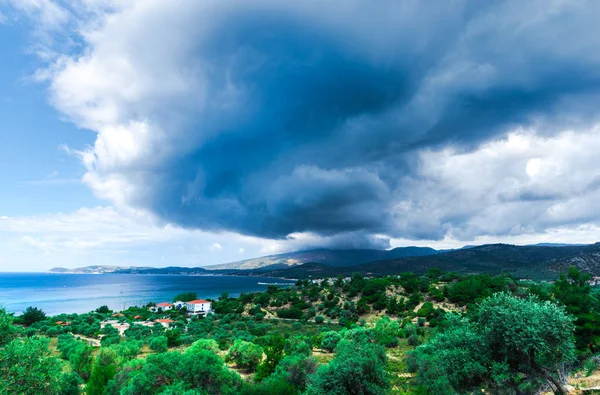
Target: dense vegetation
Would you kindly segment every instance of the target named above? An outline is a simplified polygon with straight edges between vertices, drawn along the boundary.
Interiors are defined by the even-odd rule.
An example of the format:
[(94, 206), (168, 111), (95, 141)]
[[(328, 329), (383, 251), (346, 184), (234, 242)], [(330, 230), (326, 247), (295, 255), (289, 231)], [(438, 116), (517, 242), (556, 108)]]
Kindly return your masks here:
[[(322, 394), (452, 394), (486, 390), (493, 393), (532, 394), (544, 387), (561, 394), (568, 372), (582, 368), (593, 372), (600, 341), (599, 325), (600, 303), (596, 292), (588, 283), (590, 277), (572, 268), (554, 283), (518, 281), (507, 275), (458, 275), (433, 269), (421, 276), (409, 273), (381, 278), (366, 278), (359, 274), (320, 281), (299, 280), (293, 287), (270, 287), (266, 292), (243, 294), (235, 299), (225, 294), (213, 302), (214, 314), (188, 319), (185, 308), (153, 313), (146, 307), (133, 307), (115, 314), (105, 306), (87, 314), (63, 314), (49, 318), (39, 309), (31, 308), (16, 318), (0, 309), (0, 393), (5, 394)], [(172, 320), (168, 329), (159, 323), (147, 326), (133, 323), (167, 317)], [(111, 325), (102, 325), (107, 320), (131, 324), (122, 335)], [(195, 293), (176, 295), (175, 300), (196, 299)]]

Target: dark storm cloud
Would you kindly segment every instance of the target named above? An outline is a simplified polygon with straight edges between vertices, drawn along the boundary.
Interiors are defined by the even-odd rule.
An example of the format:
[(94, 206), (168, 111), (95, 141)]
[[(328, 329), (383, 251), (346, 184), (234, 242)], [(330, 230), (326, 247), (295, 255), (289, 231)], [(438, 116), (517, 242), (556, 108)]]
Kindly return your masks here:
[[(127, 204), (151, 210), (165, 220), (188, 227), (209, 230), (230, 230), (259, 237), (280, 238), (299, 231), (330, 235), (355, 232), (413, 238), (442, 238), (453, 220), (428, 220), (426, 213), (415, 219), (398, 201), (419, 199), (405, 181), (417, 172), (417, 151), (451, 144), (458, 149), (469, 150), (516, 127), (537, 126), (541, 132), (553, 133), (561, 123), (590, 122), (597, 116), (593, 104), (600, 92), (600, 36), (595, 33), (600, 4), (596, 2), (418, 2), (408, 1), (360, 2), (208, 2), (206, 6), (188, 5), (179, 11), (169, 10), (166, 20), (168, 37), (156, 37), (158, 49), (133, 47), (124, 55), (132, 65), (142, 58), (154, 85), (174, 74), (185, 75), (198, 92), (187, 91), (163, 98), (158, 94), (132, 101), (115, 94), (127, 121), (143, 119), (165, 132), (169, 153), (158, 159), (149, 154), (128, 162), (126, 166), (104, 166), (96, 144), (96, 162), (89, 170), (101, 180), (117, 175), (136, 191), (122, 198)], [(138, 22), (123, 33), (126, 48), (128, 37), (141, 37), (150, 27)], [(162, 68), (161, 46), (182, 46), (168, 51), (174, 57)], [(534, 200), (547, 198), (534, 191), (527, 191), (513, 199)], [(71, 111), (71, 116), (81, 118), (83, 111)]]

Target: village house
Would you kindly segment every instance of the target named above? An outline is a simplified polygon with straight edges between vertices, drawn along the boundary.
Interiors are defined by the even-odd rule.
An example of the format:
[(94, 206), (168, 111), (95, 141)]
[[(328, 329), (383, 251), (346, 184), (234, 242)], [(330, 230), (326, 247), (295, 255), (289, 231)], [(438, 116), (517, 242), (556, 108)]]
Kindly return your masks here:
[(185, 307), (186, 303), (182, 301), (177, 301), (173, 303), (173, 304), (176, 309), (180, 309), (184, 307)]
[(152, 328), (155, 324), (155, 322), (151, 321), (135, 321), (131, 324), (138, 325), (140, 325)]
[(172, 309), (173, 309), (173, 304), (166, 302), (161, 302), (163, 303), (159, 303), (154, 306), (149, 307), (150, 312), (168, 311)]
[(130, 324), (128, 323), (121, 323), (117, 320), (107, 320), (100, 323), (101, 330), (102, 329), (109, 325), (117, 329), (120, 335), (123, 336), (124, 332), (129, 328)]
[(168, 328), (169, 328), (170, 324), (176, 321), (169, 319), (156, 319), (155, 321), (156, 323), (160, 323), (163, 327)]
[(212, 312), (211, 302), (206, 300), (193, 300), (186, 303), (186, 307), (189, 315), (202, 315), (204, 316)]

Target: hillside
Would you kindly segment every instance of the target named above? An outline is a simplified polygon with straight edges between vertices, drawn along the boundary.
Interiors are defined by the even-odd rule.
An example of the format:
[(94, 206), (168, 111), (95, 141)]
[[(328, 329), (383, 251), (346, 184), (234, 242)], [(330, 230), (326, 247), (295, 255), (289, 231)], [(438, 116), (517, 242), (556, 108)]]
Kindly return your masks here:
[(382, 260), (351, 267), (333, 267), (319, 263), (312, 263), (283, 270), (265, 271), (264, 275), (279, 277), (297, 278), (335, 276), (341, 274), (346, 276), (356, 272), (372, 275), (400, 274), (404, 272), (424, 273), (431, 268), (437, 268), (447, 272), (470, 273), (510, 273), (520, 278), (547, 279), (556, 279), (557, 273), (566, 271), (569, 266), (576, 266), (581, 270), (596, 275), (600, 275), (600, 243), (591, 245), (558, 247), (554, 246), (519, 246), (503, 244), (484, 245), (465, 249), (451, 251), (427, 256)]
[(424, 247), (401, 247), (390, 250), (364, 249), (343, 249), (339, 250), (331, 249), (318, 249), (278, 254), (223, 264), (205, 266), (204, 268), (208, 270), (253, 270), (262, 269), (266, 270), (281, 269), (302, 264), (308, 262), (317, 262), (336, 267), (349, 267), (363, 264), (374, 261), (416, 256), (427, 256), (437, 254), (441, 252), (432, 248)]

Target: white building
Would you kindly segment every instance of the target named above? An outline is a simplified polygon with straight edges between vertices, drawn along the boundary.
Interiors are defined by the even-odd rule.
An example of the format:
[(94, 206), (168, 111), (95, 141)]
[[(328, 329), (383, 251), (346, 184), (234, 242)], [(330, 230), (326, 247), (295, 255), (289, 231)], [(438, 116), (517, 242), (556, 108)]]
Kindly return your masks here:
[(186, 303), (186, 307), (189, 314), (194, 315), (206, 315), (212, 312), (211, 302), (206, 300), (194, 300)]
[(186, 303), (182, 301), (175, 301), (177, 302), (173, 302), (175, 303), (173, 304), (175, 308), (179, 309), (187, 305), (186, 304)]
[(148, 309), (153, 312), (163, 311), (167, 311), (173, 309), (173, 305), (171, 303), (163, 302), (161, 303), (159, 303), (154, 306), (153, 306)]

